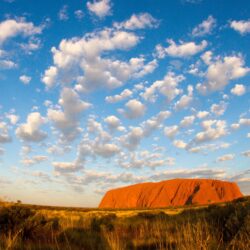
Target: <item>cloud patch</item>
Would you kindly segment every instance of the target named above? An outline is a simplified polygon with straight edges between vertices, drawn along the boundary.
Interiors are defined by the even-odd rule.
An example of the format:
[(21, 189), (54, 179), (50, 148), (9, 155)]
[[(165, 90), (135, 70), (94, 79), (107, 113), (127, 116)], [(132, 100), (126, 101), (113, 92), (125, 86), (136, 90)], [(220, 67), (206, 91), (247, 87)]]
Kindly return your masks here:
[(46, 123), (46, 119), (44, 117), (43, 118), (39, 112), (33, 112), (28, 115), (26, 123), (21, 124), (16, 130), (16, 134), (21, 140), (31, 142), (39, 142), (43, 140), (47, 137), (47, 133), (41, 130), (40, 131), (40, 127)]
[(161, 45), (159, 43), (156, 47), (156, 54), (158, 58), (165, 58), (166, 56), (184, 58), (193, 56), (196, 54), (202, 51), (206, 48), (208, 44), (207, 41), (203, 40), (200, 44), (196, 44), (195, 42), (186, 42), (180, 41), (180, 43), (178, 45), (174, 40), (170, 39), (166, 39), (169, 44), (169, 46), (165, 48)]
[(246, 35), (244, 34), (250, 33), (250, 20), (242, 20), (238, 21), (234, 20), (230, 22), (230, 27), (241, 34), (242, 35)]
[(39, 26), (35, 26), (32, 22), (26, 22), (24, 18), (20, 18), (19, 20), (12, 19), (8, 19), (4, 21), (0, 22), (0, 45), (4, 43), (9, 39), (15, 37), (19, 35), (26, 37), (33, 36), (31, 35), (41, 34), (43, 28)]
[(199, 37), (204, 36), (208, 34), (211, 34), (212, 31), (216, 25), (216, 19), (212, 16), (210, 15), (209, 17), (197, 26), (192, 30), (192, 35), (195, 37)]
[(120, 23), (116, 22), (114, 23), (114, 27), (118, 29), (123, 29), (132, 30), (150, 28), (157, 28), (159, 24), (159, 21), (153, 17), (153, 16), (148, 13), (141, 13), (137, 14), (133, 14), (129, 19), (125, 21)]
[(250, 68), (246, 67), (245, 66), (245, 62), (242, 56), (240, 55), (232, 55), (234, 56), (217, 57), (215, 60), (209, 61), (209, 65), (207, 70), (205, 74), (206, 79), (205, 83), (201, 84), (201, 83), (197, 84), (197, 88), (200, 93), (205, 94), (211, 92), (223, 90), (230, 82), (232, 80), (234, 80), (243, 77), (249, 73), (250, 69)]
[(60, 97), (59, 102), (58, 102), (61, 108), (48, 108), (47, 114), (48, 118), (61, 133), (61, 138), (63, 142), (69, 142), (74, 140), (79, 134), (81, 130), (79, 127), (79, 123), (83, 112), (93, 106), (89, 103), (81, 100), (77, 92), (70, 88), (66, 87), (62, 89)]
[(106, 16), (111, 15), (111, 4), (110, 0), (93, 0), (92, 2), (88, 1), (86, 5), (87, 5), (88, 10), (93, 14), (100, 18), (104, 18)]

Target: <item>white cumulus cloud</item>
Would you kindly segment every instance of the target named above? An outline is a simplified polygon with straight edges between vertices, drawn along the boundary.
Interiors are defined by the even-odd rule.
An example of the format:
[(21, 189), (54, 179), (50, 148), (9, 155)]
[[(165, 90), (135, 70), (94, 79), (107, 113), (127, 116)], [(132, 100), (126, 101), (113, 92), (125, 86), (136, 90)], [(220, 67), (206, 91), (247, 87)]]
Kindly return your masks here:
[(116, 22), (114, 23), (114, 27), (121, 29), (121, 28), (129, 30), (141, 29), (148, 28), (154, 28), (158, 27), (159, 23), (159, 21), (153, 17), (148, 13), (141, 13), (139, 14), (133, 14), (129, 19), (125, 21), (120, 23)]
[(21, 124), (16, 130), (16, 135), (21, 139), (25, 141), (35, 142), (39, 142), (43, 140), (47, 137), (47, 133), (41, 130), (40, 129), (41, 126), (46, 123), (46, 119), (44, 117), (43, 118), (39, 112), (33, 112), (28, 115), (26, 123)]
[(30, 36), (37, 34), (40, 34), (42, 31), (42, 27), (36, 26), (31, 22), (27, 22), (23, 19), (17, 20), (11, 19), (7, 19), (7, 20), (0, 22), (0, 44), (2, 44), (7, 41), (7, 40), (16, 36), (21, 35), (25, 37)]
[(169, 46), (165, 48), (161, 45), (159, 43), (156, 47), (156, 53), (157, 57), (162, 58), (166, 57), (164, 56), (178, 57), (182, 58), (183, 57), (189, 57), (194, 55), (202, 51), (206, 48), (208, 44), (207, 41), (203, 40), (200, 44), (196, 44), (195, 42), (186, 42), (180, 41), (180, 44), (175, 43), (175, 41), (171, 39), (166, 40), (169, 44)]
[(143, 116), (146, 110), (146, 106), (142, 103), (139, 101), (135, 99), (131, 99), (133, 100), (128, 101), (125, 105), (126, 108), (124, 112), (123, 110), (123, 114), (129, 119), (136, 119)]
[(9, 134), (8, 125), (4, 122), (0, 122), (0, 143), (6, 143), (11, 142), (11, 136)]
[(235, 155), (233, 154), (228, 154), (218, 157), (216, 161), (218, 162), (229, 161), (234, 159), (235, 157)]
[(226, 110), (227, 106), (228, 105), (224, 102), (222, 101), (218, 104), (213, 104), (210, 109), (211, 112), (218, 116), (219, 116), (223, 115)]
[(80, 131), (79, 124), (81, 117), (82, 113), (86, 110), (91, 107), (90, 103), (82, 101), (77, 93), (72, 89), (66, 87), (62, 89), (60, 98), (58, 104), (64, 109), (49, 108), (47, 112), (48, 119), (53, 122), (56, 128), (60, 130), (62, 136), (62, 140), (66, 142), (72, 141), (79, 135)]
[(179, 140), (174, 140), (173, 143), (174, 146), (181, 149), (185, 149), (187, 147), (187, 143), (183, 142), (185, 141)]
[(111, 131), (115, 130), (119, 127), (121, 123), (120, 119), (113, 115), (106, 117), (104, 120), (107, 124), (109, 128)]
[(241, 34), (242, 35), (249, 33), (250, 33), (250, 20), (245, 20), (235, 21), (236, 20), (230, 22), (230, 27)]
[(222, 120), (206, 120), (201, 123), (201, 127), (202, 126), (204, 130), (202, 132), (198, 132), (195, 137), (194, 141), (197, 143), (201, 143), (215, 140), (227, 134), (227, 125), (226, 121)]
[(122, 101), (132, 96), (133, 92), (131, 90), (127, 89), (124, 90), (119, 94), (112, 96), (108, 96), (105, 98), (106, 102), (110, 103), (114, 103)]
[(201, 84), (201, 83), (197, 84), (197, 88), (201, 93), (205, 94), (205, 93), (217, 91), (222, 90), (229, 84), (231, 80), (237, 79), (242, 77), (246, 75), (250, 70), (250, 68), (246, 67), (245, 66), (245, 62), (242, 56), (240, 55), (234, 55), (232, 56), (218, 57), (214, 60), (210, 62), (207, 70), (205, 74), (206, 79), (205, 83)]
[(240, 96), (244, 95), (246, 93), (246, 89), (244, 85), (240, 84), (236, 84), (234, 87), (234, 88), (231, 89), (231, 93), (235, 95)]
[(87, 7), (90, 12), (94, 14), (100, 18), (103, 18), (108, 15), (111, 15), (111, 4), (110, 0), (93, 0), (92, 2), (88, 1), (87, 3)]
[(117, 88), (123, 86), (129, 79), (136, 79), (144, 76), (147, 74), (152, 73), (157, 66), (157, 62), (154, 58), (152, 61), (146, 62), (146, 60), (143, 56), (130, 58), (128, 61), (121, 61), (113, 57), (102, 56), (102, 53), (106, 55), (110, 52), (117, 50), (127, 50), (135, 46), (140, 41), (140, 37), (131, 32), (106, 28), (105, 29), (86, 34), (81, 38), (63, 39), (60, 43), (58, 48), (53, 47), (51, 50), (53, 55), (53, 61), (54, 65), (49, 66), (42, 76), (42, 80), (49, 89), (57, 84), (75, 83), (77, 92), (89, 92), (94, 90), (106, 88), (111, 89)]
[(27, 85), (28, 84), (29, 84), (32, 78), (29, 76), (25, 75), (21, 75), (19, 78), (19, 80), (23, 83)]
[(157, 92), (158, 92), (165, 96), (170, 103), (177, 95), (178, 95), (182, 93), (182, 89), (178, 88), (179, 83), (183, 81), (186, 78), (182, 75), (176, 75), (172, 72), (168, 72), (165, 76), (163, 80), (158, 80), (154, 82), (151, 86), (147, 87), (142, 95), (143, 98), (148, 101), (155, 102), (157, 98), (158, 94)]
[(250, 157), (250, 150), (242, 152), (242, 155), (246, 157)]
[(196, 37), (201, 36), (208, 35), (206, 34), (211, 34), (211, 33), (213, 29), (216, 25), (216, 19), (212, 16), (210, 15), (209, 17), (197, 26), (192, 30), (192, 35)]

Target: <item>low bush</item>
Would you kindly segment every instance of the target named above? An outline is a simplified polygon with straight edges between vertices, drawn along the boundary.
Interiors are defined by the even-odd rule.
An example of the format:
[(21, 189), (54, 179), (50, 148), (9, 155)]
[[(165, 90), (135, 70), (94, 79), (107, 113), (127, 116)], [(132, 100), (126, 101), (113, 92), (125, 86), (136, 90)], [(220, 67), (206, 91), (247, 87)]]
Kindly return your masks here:
[(55, 232), (59, 230), (59, 222), (58, 218), (49, 219), (42, 215), (40, 215), (28, 208), (17, 205), (8, 207), (4, 207), (0, 209), (0, 240), (6, 239), (10, 242), (9, 244), (13, 245), (17, 242), (24, 242), (28, 240), (45, 241), (50, 241), (52, 236), (52, 232)]
[(93, 218), (91, 222), (91, 229), (94, 231), (100, 232), (102, 228), (103, 227), (109, 231), (112, 231), (114, 228), (114, 223), (117, 218), (118, 217), (114, 214), (109, 214), (111, 215), (107, 215), (100, 218)]

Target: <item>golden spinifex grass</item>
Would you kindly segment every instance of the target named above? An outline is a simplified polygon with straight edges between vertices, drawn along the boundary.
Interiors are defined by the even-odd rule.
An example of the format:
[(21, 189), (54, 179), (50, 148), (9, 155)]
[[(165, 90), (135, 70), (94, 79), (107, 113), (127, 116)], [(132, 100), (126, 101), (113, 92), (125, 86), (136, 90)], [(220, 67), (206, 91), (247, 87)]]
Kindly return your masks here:
[(206, 207), (190, 207), (173, 209), (173, 208), (146, 210), (112, 210), (53, 208), (36, 207), (23, 205), (15, 205), (3, 206), (0, 210), (0, 249), (72, 249), (101, 250), (110, 249), (115, 250), (138, 249), (250, 249), (250, 198), (246, 197), (226, 204), (211, 205)]

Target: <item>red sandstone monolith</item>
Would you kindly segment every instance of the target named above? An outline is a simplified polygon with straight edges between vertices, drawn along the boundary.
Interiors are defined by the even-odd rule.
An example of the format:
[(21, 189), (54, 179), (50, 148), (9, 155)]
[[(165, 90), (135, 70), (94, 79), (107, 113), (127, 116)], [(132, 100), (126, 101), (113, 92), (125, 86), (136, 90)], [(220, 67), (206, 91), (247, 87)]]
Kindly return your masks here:
[(237, 184), (233, 182), (222, 181), (209, 179), (175, 179), (153, 183), (155, 182), (142, 183), (120, 188), (114, 189), (107, 192), (100, 203), (99, 208), (152, 208), (174, 206), (179, 206), (195, 204), (199, 205), (208, 204), (231, 201), (243, 196)]

